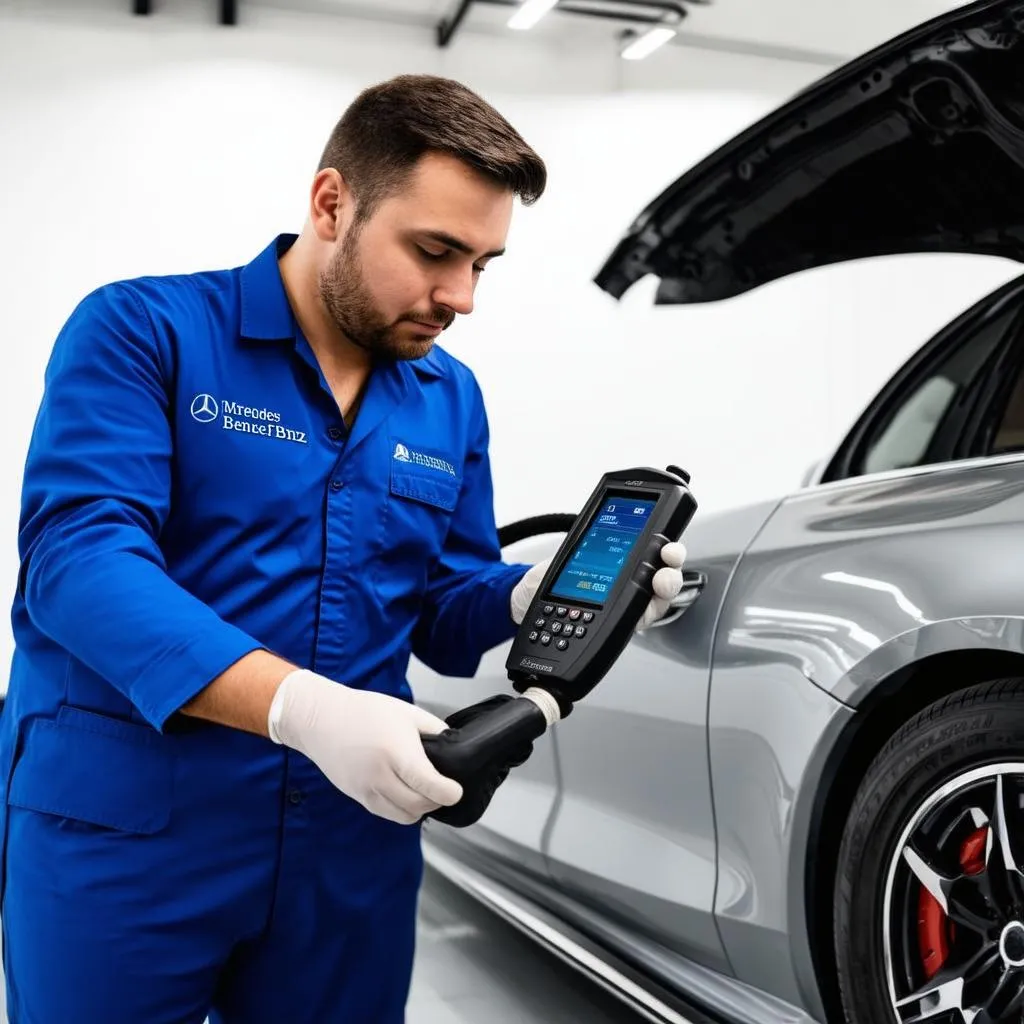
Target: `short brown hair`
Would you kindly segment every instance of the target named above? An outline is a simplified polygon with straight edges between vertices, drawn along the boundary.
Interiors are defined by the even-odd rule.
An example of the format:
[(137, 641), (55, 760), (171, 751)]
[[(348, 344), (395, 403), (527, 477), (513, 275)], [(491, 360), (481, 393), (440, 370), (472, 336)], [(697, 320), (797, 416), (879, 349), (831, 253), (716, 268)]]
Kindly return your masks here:
[(366, 220), (382, 200), (402, 187), (423, 154), (433, 151), (451, 154), (515, 194), (527, 206), (539, 199), (546, 187), (546, 167), (542, 160), (500, 113), (467, 87), (450, 79), (427, 75), (403, 75), (363, 90), (346, 110), (330, 135), (318, 169), (333, 168), (341, 173), (356, 197), (357, 219)]

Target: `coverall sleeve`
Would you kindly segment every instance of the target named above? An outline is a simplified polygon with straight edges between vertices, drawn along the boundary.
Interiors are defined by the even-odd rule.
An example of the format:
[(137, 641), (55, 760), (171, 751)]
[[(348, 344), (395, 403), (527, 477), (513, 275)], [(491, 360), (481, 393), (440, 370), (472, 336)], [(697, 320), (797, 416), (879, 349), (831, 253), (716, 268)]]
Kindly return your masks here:
[(235, 661), (261, 645), (170, 579), (158, 540), (170, 507), (172, 450), (171, 410), (168, 385), (174, 361), (167, 342), (159, 343), (147, 312), (130, 284), (104, 286), (81, 302), (60, 332), (46, 370), (44, 391), (29, 447), (24, 478), (19, 539), (19, 589), (29, 617), (41, 632), (125, 694), (155, 728), (162, 730), (167, 719)]
[(425, 605), (413, 639), (413, 654), (440, 674), (467, 677), (474, 675), (483, 653), (514, 636), (518, 628), (512, 620), (510, 604), (511, 591), (530, 566), (502, 563), (493, 506), (493, 487), (489, 455), (489, 427), (480, 390), (475, 387), (476, 403), (472, 440), (465, 459), (460, 493), (442, 555), (429, 580)]

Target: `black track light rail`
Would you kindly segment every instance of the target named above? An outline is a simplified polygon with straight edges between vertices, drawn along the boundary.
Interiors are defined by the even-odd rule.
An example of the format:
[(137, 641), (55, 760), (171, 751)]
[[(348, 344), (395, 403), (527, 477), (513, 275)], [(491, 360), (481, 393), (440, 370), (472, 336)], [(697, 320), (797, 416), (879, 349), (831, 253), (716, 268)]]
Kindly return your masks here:
[[(228, 26), (234, 26), (238, 24), (238, 0), (218, 0), (218, 10), (220, 24)], [(153, 0), (133, 0), (133, 14), (141, 16), (152, 15), (154, 8)]]

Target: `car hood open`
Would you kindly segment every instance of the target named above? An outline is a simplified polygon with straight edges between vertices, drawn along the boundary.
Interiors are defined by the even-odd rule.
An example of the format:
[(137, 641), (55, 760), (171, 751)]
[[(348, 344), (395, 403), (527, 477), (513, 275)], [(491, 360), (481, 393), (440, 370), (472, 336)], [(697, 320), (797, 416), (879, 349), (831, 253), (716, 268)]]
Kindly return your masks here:
[[(648, 273), (660, 277), (657, 304), (706, 302), (731, 297), (792, 273), (841, 261), (908, 252), (980, 253), (1024, 260), (1024, 0), (984, 0), (927, 22), (825, 77), (684, 174), (641, 213), (594, 280), (616, 299)], [(685, 131), (685, 124), (665, 128)]]

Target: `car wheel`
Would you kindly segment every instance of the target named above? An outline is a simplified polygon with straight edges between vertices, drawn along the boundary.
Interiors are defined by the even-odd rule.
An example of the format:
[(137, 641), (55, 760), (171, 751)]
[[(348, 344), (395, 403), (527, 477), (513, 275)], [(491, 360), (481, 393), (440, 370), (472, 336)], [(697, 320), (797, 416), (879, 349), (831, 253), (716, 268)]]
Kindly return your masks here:
[(841, 842), (835, 890), (835, 951), (844, 1011), (849, 1024), (928, 1022), (932, 1024), (991, 1024), (1024, 1018), (1024, 679), (1007, 679), (963, 690), (930, 706), (900, 729), (871, 765), (857, 793)]

